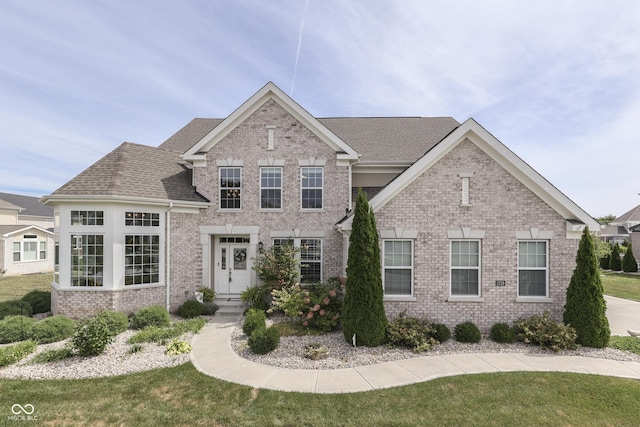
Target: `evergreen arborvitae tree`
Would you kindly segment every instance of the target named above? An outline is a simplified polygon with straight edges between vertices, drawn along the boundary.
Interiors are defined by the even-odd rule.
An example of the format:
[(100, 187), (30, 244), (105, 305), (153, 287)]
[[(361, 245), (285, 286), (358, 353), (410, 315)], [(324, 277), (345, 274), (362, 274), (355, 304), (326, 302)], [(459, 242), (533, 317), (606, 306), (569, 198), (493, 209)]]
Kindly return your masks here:
[(577, 333), (577, 343), (589, 347), (602, 348), (607, 346), (610, 336), (610, 329), (608, 320), (605, 314), (606, 310), (606, 302), (603, 295), (603, 290), (594, 249), (592, 237), (587, 226), (585, 230), (581, 239), (576, 257), (576, 267), (573, 272), (570, 283), (567, 289), (563, 319), (564, 323), (576, 329)]
[(611, 256), (609, 253), (602, 258), (600, 260), (600, 267), (604, 270), (608, 270), (610, 267), (610, 262)]
[(623, 258), (622, 263), (622, 270), (625, 272), (637, 272), (638, 270), (637, 262), (633, 254), (632, 247), (631, 243), (627, 246), (627, 250)]
[(622, 267), (621, 263), (620, 252), (618, 244), (616, 243), (613, 248), (611, 255), (609, 268), (613, 271), (621, 271)]
[(351, 344), (355, 333), (356, 345), (377, 346), (384, 343), (386, 336), (386, 325), (387, 321), (383, 303), (380, 251), (373, 213), (370, 209), (366, 195), (360, 188), (357, 197), (349, 244), (347, 267), (347, 277), (343, 301), (342, 320), (344, 339)]

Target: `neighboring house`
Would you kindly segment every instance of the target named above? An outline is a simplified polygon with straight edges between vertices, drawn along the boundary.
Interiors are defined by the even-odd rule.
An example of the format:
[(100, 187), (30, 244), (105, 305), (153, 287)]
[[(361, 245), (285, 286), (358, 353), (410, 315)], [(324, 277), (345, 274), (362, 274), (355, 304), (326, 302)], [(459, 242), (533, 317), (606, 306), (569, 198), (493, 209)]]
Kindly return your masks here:
[(39, 198), (6, 193), (0, 193), (0, 271), (5, 275), (18, 275), (54, 271), (54, 245), (53, 232), (54, 220), (53, 207), (40, 204)]
[(618, 244), (620, 245), (624, 242), (629, 239), (629, 230), (621, 225), (612, 225), (610, 224), (600, 229), (599, 235), (600, 239), (612, 245)]
[(630, 230), (630, 241), (632, 245), (632, 251), (635, 258), (640, 269), (640, 224), (630, 227), (629, 232)]
[(201, 286), (212, 287), (220, 297), (234, 298), (257, 281), (251, 263), (261, 249), (291, 241), (301, 249), (302, 281), (314, 282), (345, 274), (349, 234), (351, 229), (354, 188), (362, 187), (370, 194), (380, 236), (386, 313), (392, 318), (403, 311), (452, 326), (468, 319), (487, 331), (490, 325), (549, 310), (557, 318), (561, 318), (566, 291), (575, 263), (578, 242), (585, 225), (597, 231), (599, 224), (471, 118), (461, 124), (451, 118), (316, 118), (270, 82), (224, 119), (195, 119), (158, 147), (124, 143), (43, 200), (54, 207), (58, 225), (54, 233), (59, 247), (59, 274), (52, 286), (53, 312), (83, 318), (105, 308), (127, 312), (155, 303), (174, 311)]

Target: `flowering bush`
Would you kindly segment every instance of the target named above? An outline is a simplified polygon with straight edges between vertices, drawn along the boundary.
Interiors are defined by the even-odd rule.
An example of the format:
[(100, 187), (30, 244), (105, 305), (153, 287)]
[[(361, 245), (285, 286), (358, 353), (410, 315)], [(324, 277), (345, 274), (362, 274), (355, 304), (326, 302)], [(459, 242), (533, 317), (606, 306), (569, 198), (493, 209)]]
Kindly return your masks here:
[(255, 259), (253, 268), (256, 272), (258, 278), (264, 285), (268, 286), (272, 289), (278, 289), (292, 286), (296, 283), (299, 276), (300, 263), (296, 253), (300, 250), (289, 244), (285, 244), (279, 246), (270, 248), (261, 253), (259, 257)]
[(321, 284), (307, 285), (303, 288), (297, 283), (290, 287), (272, 290), (273, 302), (272, 308), (268, 311), (282, 311), (287, 317), (300, 319), (304, 326), (326, 332), (333, 330), (339, 323), (342, 304), (341, 298), (342, 294), (339, 284), (334, 281), (330, 281), (326, 284)]

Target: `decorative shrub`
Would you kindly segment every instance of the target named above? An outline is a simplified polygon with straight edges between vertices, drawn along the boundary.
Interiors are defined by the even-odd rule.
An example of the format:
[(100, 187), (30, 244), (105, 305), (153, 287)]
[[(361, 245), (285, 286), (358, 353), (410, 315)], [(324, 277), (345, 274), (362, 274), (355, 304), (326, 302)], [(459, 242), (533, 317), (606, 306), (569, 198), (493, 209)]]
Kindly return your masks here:
[(148, 326), (131, 337), (129, 338), (128, 343), (133, 344), (138, 343), (155, 342), (164, 345), (168, 339), (176, 338), (188, 332), (196, 333), (200, 331), (207, 321), (201, 317), (196, 318), (184, 321), (176, 322), (167, 327)]
[(359, 188), (357, 196), (349, 242), (347, 266), (347, 277), (342, 312), (342, 325), (343, 335), (347, 343), (352, 343), (354, 335), (357, 345), (376, 346), (383, 344), (386, 338), (386, 329), (387, 319), (383, 302), (383, 293), (379, 239), (374, 216), (368, 202), (366, 194)]
[(219, 308), (217, 304), (213, 302), (206, 302), (202, 304), (202, 315), (214, 315), (217, 311)]
[(443, 343), (450, 339), (451, 335), (451, 331), (445, 324), (439, 323), (432, 323), (431, 326), (434, 330), (432, 337), (440, 343)]
[(533, 316), (527, 319), (522, 319), (515, 322), (514, 327), (516, 334), (516, 339), (526, 343), (537, 344), (544, 348), (548, 348), (556, 352), (565, 349), (574, 349), (577, 347), (576, 342), (577, 334), (575, 329), (562, 323), (557, 323), (549, 318), (549, 312), (546, 310), (542, 316), (538, 315)]
[(455, 326), (454, 331), (455, 338), (458, 342), (469, 343), (479, 343), (481, 340), (481, 334), (478, 328), (474, 323), (470, 322), (465, 322), (459, 324)]
[(609, 270), (610, 269), (613, 271), (621, 271), (622, 267), (621, 259), (620, 254), (620, 248), (618, 244), (616, 243), (613, 247), (610, 258)]
[(262, 327), (253, 331), (249, 337), (248, 342), (249, 347), (254, 354), (266, 354), (276, 349), (279, 344), (280, 338), (279, 332), (273, 327), (266, 328)]
[(308, 297), (308, 291), (303, 291), (299, 283), (297, 283), (292, 286), (285, 286), (271, 291), (272, 299), (272, 306), (266, 311), (269, 313), (276, 311), (282, 311), (287, 317), (296, 318), (300, 316), (305, 305), (304, 299)]
[(170, 324), (170, 317), (169, 313), (165, 307), (158, 305), (151, 306), (139, 309), (131, 319), (131, 326), (135, 329), (143, 329), (148, 326), (165, 327)]
[(312, 343), (304, 346), (302, 352), (302, 357), (307, 358), (313, 360), (317, 360), (326, 358), (330, 353), (327, 347), (323, 345), (316, 343)]
[(257, 329), (263, 328), (262, 329), (266, 328), (266, 314), (264, 311), (254, 308), (252, 308), (247, 311), (243, 325), (243, 331), (247, 336), (251, 336), (252, 333)]
[(30, 337), (33, 326), (37, 321), (31, 317), (21, 316), (8, 316), (1, 320), (0, 321), (0, 344), (5, 344), (24, 340)]
[(213, 302), (216, 298), (216, 292), (212, 289), (204, 287), (198, 288), (198, 292), (201, 292), (203, 295), (203, 302), (206, 303)]
[(490, 339), (496, 342), (501, 343), (510, 343), (514, 342), (515, 338), (515, 330), (506, 323), (496, 323), (491, 327), (490, 332)]
[(575, 329), (577, 334), (576, 343), (586, 346), (598, 348), (606, 347), (610, 338), (610, 328), (606, 313), (606, 302), (603, 295), (604, 291), (597, 263), (592, 237), (587, 226), (585, 227), (576, 256), (576, 265), (566, 291), (566, 301), (564, 306), (563, 323)]
[(33, 314), (46, 313), (51, 312), (51, 292), (47, 291), (37, 290), (33, 290), (22, 297), (21, 300), (28, 302), (31, 306)]
[(116, 335), (116, 323), (110, 314), (103, 315), (110, 312), (104, 312), (90, 319), (78, 328), (71, 340), (73, 349), (83, 356), (91, 356), (101, 354), (109, 343), (111, 343)]
[(170, 356), (183, 354), (185, 353), (189, 353), (192, 349), (191, 345), (187, 342), (183, 340), (174, 339), (168, 346), (165, 353)]
[(622, 260), (622, 271), (627, 272), (638, 272), (638, 267), (637, 262), (633, 254), (632, 246), (633, 245), (629, 244), (626, 252)]
[(272, 290), (273, 305), (267, 312), (282, 311), (287, 317), (300, 319), (303, 326), (325, 332), (333, 330), (339, 324), (342, 305), (340, 287), (340, 283), (335, 279), (324, 284), (305, 285), (303, 288), (299, 283), (289, 287), (284, 287)]
[(33, 313), (31, 305), (28, 302), (19, 300), (8, 300), (10, 301), (0, 302), (0, 320), (1, 320), (8, 316), (18, 316), (22, 315), (24, 316), (31, 317)]
[(35, 364), (39, 363), (47, 363), (59, 361), (63, 360), (72, 356), (73, 352), (71, 348), (67, 347), (59, 349), (46, 350), (36, 355), (30, 362)]
[(37, 346), (37, 342), (31, 340), (27, 340), (11, 346), (0, 348), (0, 368), (14, 363), (24, 358), (28, 355), (34, 352)]
[(35, 323), (31, 329), (31, 338), (43, 344), (61, 341), (74, 335), (75, 327), (75, 322), (66, 316), (58, 315), (57, 316), (49, 317)]
[(292, 286), (298, 281), (300, 268), (300, 262), (298, 254), (300, 248), (295, 248), (293, 244), (284, 244), (276, 247), (272, 247), (262, 252), (254, 261), (253, 269), (261, 283), (267, 288), (267, 292), (262, 295), (268, 295), (271, 290)]
[(402, 346), (410, 348), (415, 352), (427, 351), (434, 345), (438, 343), (434, 337), (435, 330), (430, 324), (428, 320), (415, 317), (406, 316), (406, 312), (402, 312), (397, 318), (392, 321), (387, 323), (386, 330), (387, 338), (390, 344), (394, 346)]
[(240, 294), (240, 298), (252, 308), (263, 310), (263, 311), (268, 309), (270, 305), (268, 301), (272, 288), (266, 284), (261, 286), (251, 286), (244, 290)]
[(129, 320), (126, 314), (116, 311), (106, 310), (99, 313), (96, 317), (103, 319), (106, 323), (112, 336), (115, 336), (125, 331), (129, 328)]
[(203, 311), (203, 304), (195, 300), (189, 300), (184, 303), (179, 307), (178, 312), (181, 317), (189, 319), (197, 317), (201, 315)]
[(610, 266), (610, 254), (608, 254), (603, 257), (604, 258), (600, 258), (599, 263), (600, 268), (604, 270), (608, 270)]

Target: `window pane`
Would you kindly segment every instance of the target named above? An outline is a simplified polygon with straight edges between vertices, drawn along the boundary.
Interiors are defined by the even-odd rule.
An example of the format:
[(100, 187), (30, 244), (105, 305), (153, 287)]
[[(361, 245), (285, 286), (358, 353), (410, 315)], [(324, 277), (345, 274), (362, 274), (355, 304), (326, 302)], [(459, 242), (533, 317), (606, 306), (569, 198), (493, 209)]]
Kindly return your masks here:
[(452, 289), (451, 291), (452, 295), (471, 295), (476, 296), (480, 293), (478, 291), (479, 271), (476, 269), (453, 269), (451, 273), (451, 282)]
[(546, 260), (546, 242), (519, 242), (519, 266), (522, 268), (536, 268), (534, 267), (542, 268), (546, 268), (547, 263)]
[(519, 296), (546, 296), (546, 270), (521, 270), (519, 273)]
[(282, 176), (282, 168), (260, 167), (261, 179), (260, 183), (261, 189), (261, 209), (281, 209), (281, 198)]
[(13, 261), (16, 262), (17, 262), (21, 261), (21, 247), (20, 242), (14, 242), (13, 245)]
[(300, 252), (301, 268), (300, 266), (301, 280), (304, 283), (314, 283), (322, 281), (322, 243), (321, 239), (300, 239)]
[(23, 260), (26, 261), (30, 261), (37, 260), (37, 242), (23, 242), (23, 256), (24, 256)]
[(385, 269), (384, 282), (384, 291), (386, 295), (411, 295), (411, 269)]
[(103, 286), (103, 235), (71, 235), (71, 286)]

